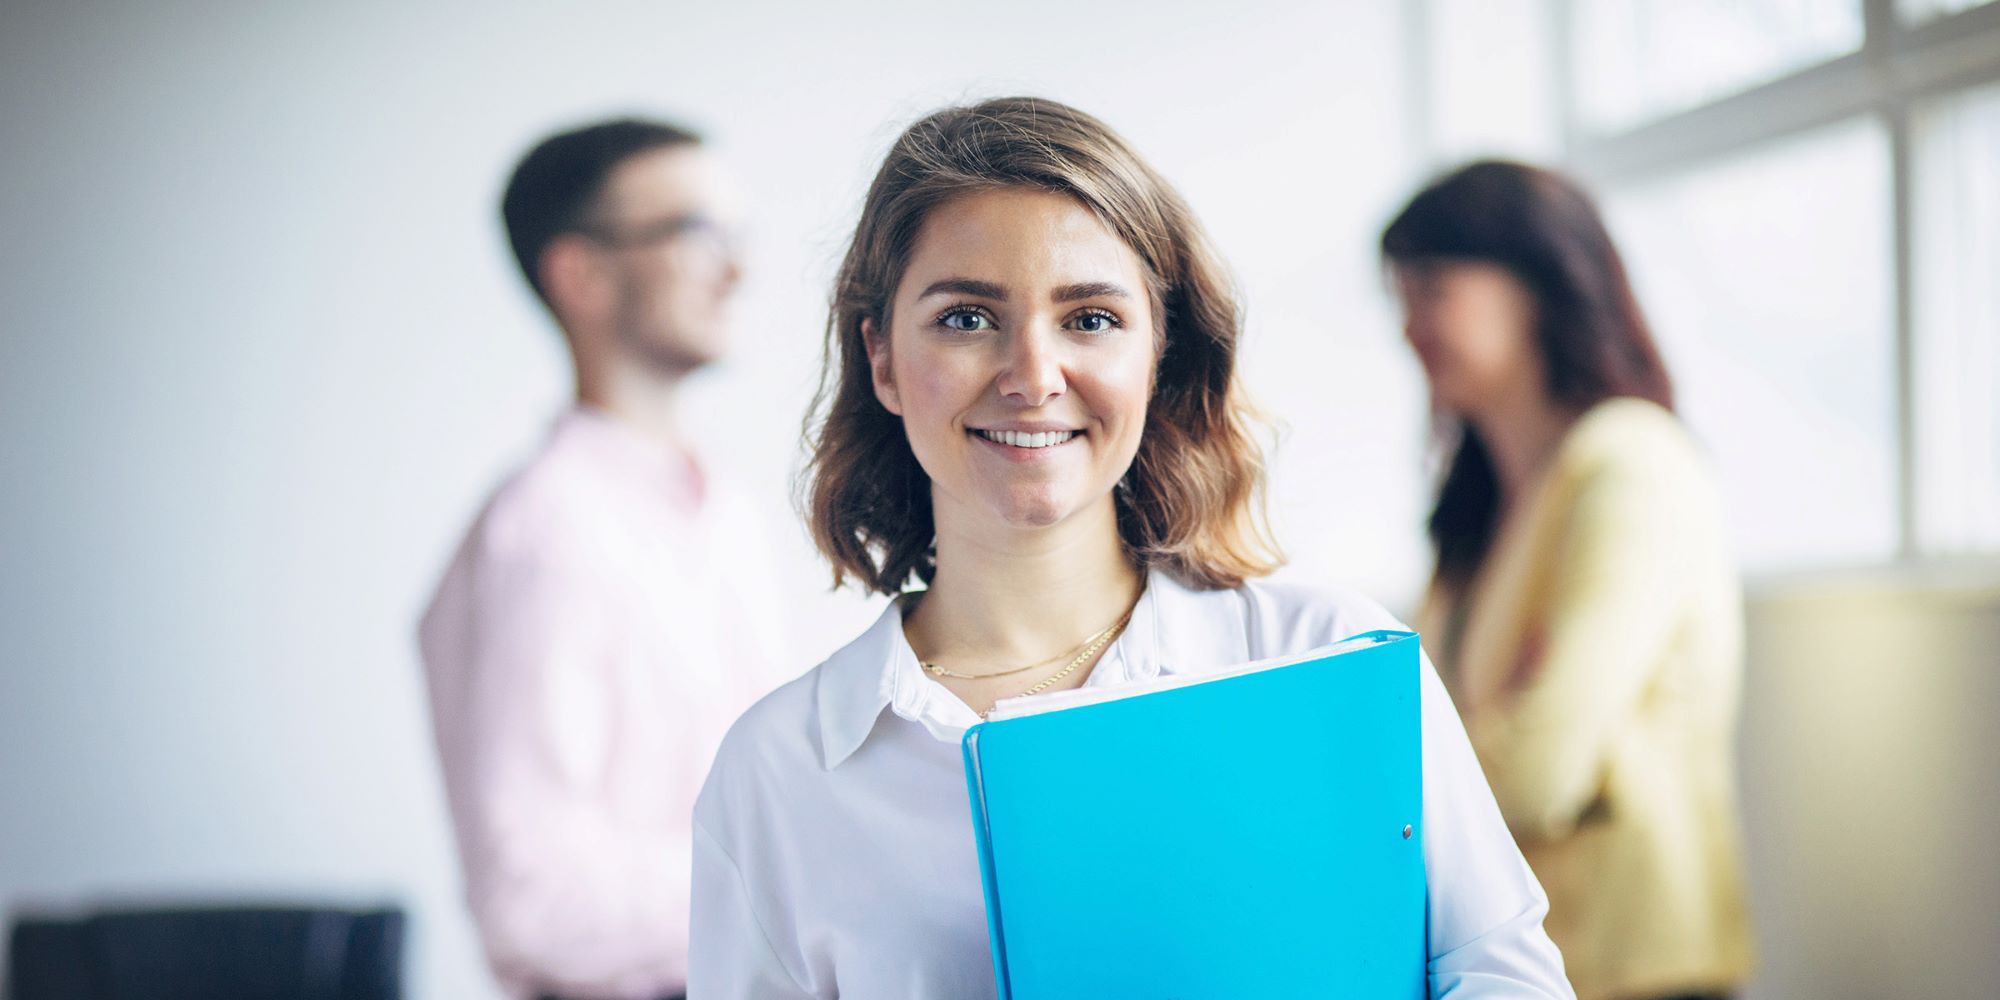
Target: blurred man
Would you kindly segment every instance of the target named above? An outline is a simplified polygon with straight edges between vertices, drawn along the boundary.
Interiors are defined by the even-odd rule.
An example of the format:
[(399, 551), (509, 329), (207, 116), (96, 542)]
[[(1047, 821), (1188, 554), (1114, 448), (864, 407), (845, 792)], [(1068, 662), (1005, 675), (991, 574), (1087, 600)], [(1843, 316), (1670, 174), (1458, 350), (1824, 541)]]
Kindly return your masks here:
[(692, 805), (725, 727), (774, 681), (773, 625), (754, 616), (769, 605), (758, 527), (697, 460), (676, 419), (676, 397), (685, 378), (724, 353), (728, 306), (740, 273), (731, 242), (731, 191), (696, 135), (672, 125), (621, 119), (546, 139), (517, 165), (501, 209), (519, 267), (566, 337), (575, 365), (576, 398), (534, 456), (496, 491), (457, 552), (418, 630), (443, 770), (461, 853), (469, 903), (493, 970), (512, 995), (598, 1000), (651, 1000), (685, 991)]

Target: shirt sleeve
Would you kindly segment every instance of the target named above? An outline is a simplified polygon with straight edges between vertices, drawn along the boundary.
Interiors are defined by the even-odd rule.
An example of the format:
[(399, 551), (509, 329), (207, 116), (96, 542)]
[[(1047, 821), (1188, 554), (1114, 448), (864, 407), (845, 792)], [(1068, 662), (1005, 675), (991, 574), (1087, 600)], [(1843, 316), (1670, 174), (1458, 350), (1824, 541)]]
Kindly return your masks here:
[(1511, 695), (1484, 707), (1472, 717), (1471, 736), (1509, 826), (1524, 842), (1559, 838), (1571, 831), (1598, 794), (1614, 737), (1629, 722), (1675, 620), (1686, 580), (1685, 557), (1693, 538), (1678, 528), (1677, 506), (1685, 501), (1670, 476), (1659, 474), (1661, 462), (1612, 460), (1586, 473), (1573, 489), (1568, 530), (1554, 553), (1549, 596), (1539, 613), (1539, 651), (1530, 646)]
[(1575, 1000), (1560, 953), (1543, 928), (1548, 901), (1506, 826), (1450, 699), (1426, 655), (1422, 662), (1420, 700), (1423, 724), (1424, 854), (1430, 895), (1429, 974), (1431, 997), (1445, 1000)]
[(500, 975), (550, 990), (624, 995), (678, 990), (684, 980), (690, 843), (613, 812), (606, 787), (606, 767), (615, 748), (619, 657), (627, 654), (617, 608), (624, 606), (599, 575), (537, 553), (504, 550), (473, 548), (422, 632), (443, 769), (459, 835), (469, 902), (489, 958)]
[(767, 931), (755, 913), (749, 892), (737, 863), (698, 819), (695, 825), (693, 880), (693, 928), (688, 995), (712, 1000), (811, 1000), (815, 995), (800, 986), (778, 957)]

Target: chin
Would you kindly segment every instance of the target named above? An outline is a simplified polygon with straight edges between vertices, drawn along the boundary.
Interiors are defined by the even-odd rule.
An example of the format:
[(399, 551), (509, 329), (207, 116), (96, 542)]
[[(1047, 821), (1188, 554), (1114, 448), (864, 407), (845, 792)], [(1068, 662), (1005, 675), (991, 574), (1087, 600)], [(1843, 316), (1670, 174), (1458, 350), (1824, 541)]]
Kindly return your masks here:
[(1000, 499), (993, 507), (1003, 522), (1012, 527), (1026, 529), (1044, 528), (1058, 523), (1063, 520), (1068, 511), (1056, 498), (1045, 495), (1032, 496), (1012, 495)]
[(728, 353), (721, 342), (695, 342), (682, 341), (656, 345), (648, 353), (655, 366), (668, 371), (693, 372), (708, 367), (724, 359)]
[(1032, 488), (1013, 492), (999, 499), (994, 508), (1004, 522), (1010, 526), (1026, 530), (1045, 528), (1060, 524), (1092, 506), (1091, 502), (1071, 496), (1065, 496), (1049, 490)]
[(1034, 529), (1047, 528), (1063, 521), (1063, 512), (1051, 506), (1034, 506), (1025, 508), (1018, 507), (1006, 509), (1001, 512), (1003, 520), (1011, 527), (1022, 529)]
[(1462, 396), (1450, 387), (1439, 387), (1433, 386), (1430, 396), (1433, 409), (1443, 412), (1451, 416), (1462, 418), (1466, 412)]

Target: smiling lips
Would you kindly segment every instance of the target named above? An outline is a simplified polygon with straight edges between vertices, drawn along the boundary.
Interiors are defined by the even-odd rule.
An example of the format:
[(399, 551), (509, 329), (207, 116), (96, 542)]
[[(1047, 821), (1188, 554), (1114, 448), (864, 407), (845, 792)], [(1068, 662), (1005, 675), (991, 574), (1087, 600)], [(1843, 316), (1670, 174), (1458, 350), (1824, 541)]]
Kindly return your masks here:
[(982, 429), (974, 432), (989, 441), (1018, 448), (1037, 449), (1063, 444), (1080, 435), (1080, 431), (1068, 430), (1045, 432), (1028, 432), (1005, 430), (986, 430)]

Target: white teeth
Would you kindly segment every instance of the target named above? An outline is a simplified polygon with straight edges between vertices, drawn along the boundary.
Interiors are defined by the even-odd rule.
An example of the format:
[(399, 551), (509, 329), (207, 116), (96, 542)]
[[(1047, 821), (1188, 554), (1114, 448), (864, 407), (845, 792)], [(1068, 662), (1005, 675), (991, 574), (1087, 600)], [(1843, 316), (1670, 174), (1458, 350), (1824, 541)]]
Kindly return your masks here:
[(1077, 435), (1077, 431), (1064, 431), (1035, 433), (1001, 430), (982, 430), (977, 432), (989, 440), (1016, 447), (1037, 449), (1064, 443)]

